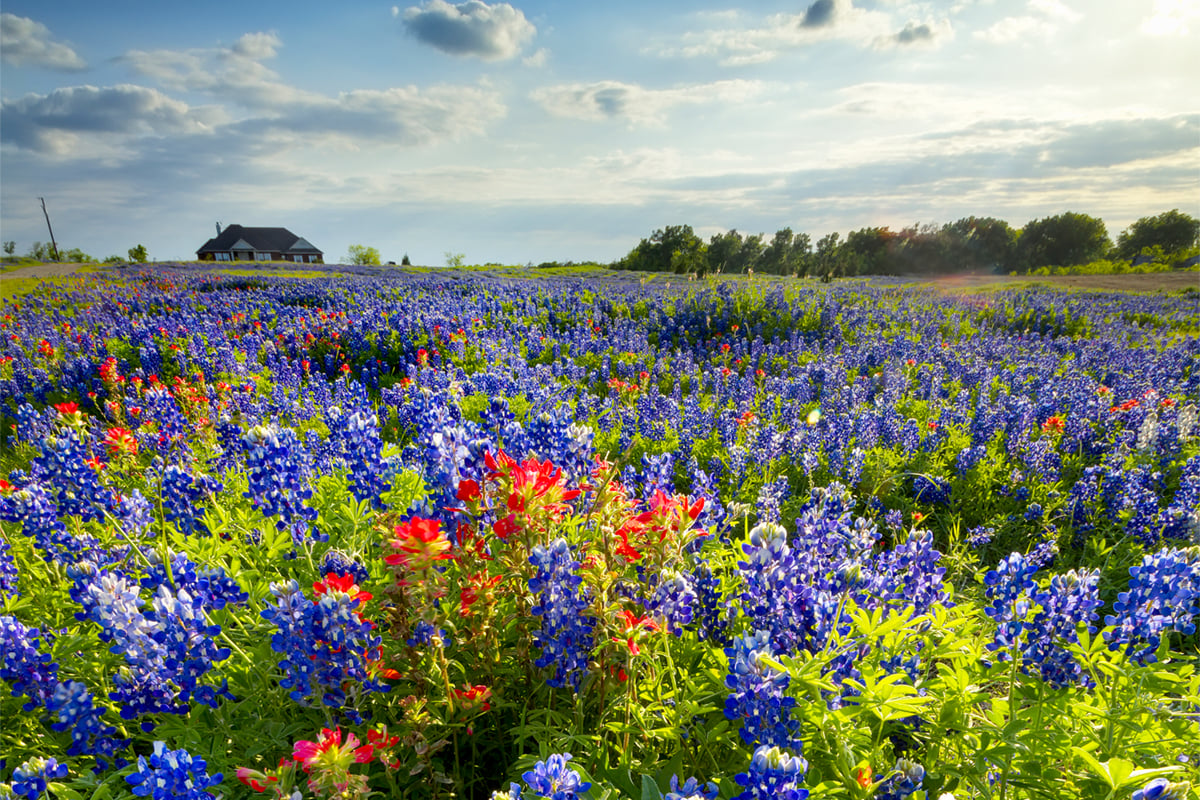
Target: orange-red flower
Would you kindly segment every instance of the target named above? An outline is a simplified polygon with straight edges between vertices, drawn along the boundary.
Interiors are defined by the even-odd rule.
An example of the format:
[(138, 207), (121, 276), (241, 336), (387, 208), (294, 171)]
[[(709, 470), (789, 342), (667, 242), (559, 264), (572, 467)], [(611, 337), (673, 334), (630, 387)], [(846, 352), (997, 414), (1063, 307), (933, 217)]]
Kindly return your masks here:
[(122, 427), (111, 427), (107, 430), (104, 442), (110, 458), (126, 455), (136, 455), (138, 451), (138, 441), (131, 431)]
[(441, 522), (416, 517), (395, 527), (395, 536), (390, 545), (398, 551), (385, 557), (385, 562), (391, 565), (400, 565), (412, 571), (422, 571), (431, 567), (436, 561), (450, 559), (454, 556), (448, 552), (452, 545), (439, 528)]

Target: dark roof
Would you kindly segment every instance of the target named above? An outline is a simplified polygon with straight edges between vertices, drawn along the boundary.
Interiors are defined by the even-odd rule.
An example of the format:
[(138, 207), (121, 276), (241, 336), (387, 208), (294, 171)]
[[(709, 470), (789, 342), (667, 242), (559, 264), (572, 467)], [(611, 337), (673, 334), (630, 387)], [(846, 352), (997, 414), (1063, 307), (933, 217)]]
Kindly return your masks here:
[(321, 251), (302, 238), (297, 236), (285, 228), (244, 227), (239, 225), (229, 225), (217, 236), (209, 240), (197, 250), (197, 254), (230, 251), (239, 240), (243, 240), (257, 251), (288, 253), (286, 252), (321, 254)]

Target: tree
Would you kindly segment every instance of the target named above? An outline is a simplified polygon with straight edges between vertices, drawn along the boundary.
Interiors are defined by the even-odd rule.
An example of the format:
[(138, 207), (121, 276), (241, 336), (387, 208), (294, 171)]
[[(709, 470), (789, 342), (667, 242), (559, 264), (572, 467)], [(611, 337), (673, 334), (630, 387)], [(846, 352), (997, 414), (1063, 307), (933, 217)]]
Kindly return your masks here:
[(15, 241), (10, 240), (3, 242), (3, 249), (6, 255), (13, 255), (15, 251), (16, 245)]
[(950, 237), (949, 244), (953, 258), (960, 269), (1008, 270), (1014, 267), (1018, 234), (1006, 221), (989, 217), (979, 218), (971, 216), (943, 226), (943, 232)]
[(465, 254), (461, 253), (454, 253), (450, 251), (445, 252), (446, 267), (459, 268), (464, 265), (465, 258)]
[(718, 273), (730, 272), (728, 265), (732, 262), (742, 245), (742, 237), (735, 228), (724, 234), (714, 234), (710, 239), (707, 250), (708, 262), (712, 271)]
[(817, 242), (814, 263), (817, 271), (825, 281), (829, 279), (834, 275), (838, 255), (840, 235), (837, 231), (823, 237)]
[(357, 265), (366, 265), (379, 266), (381, 262), (380, 254), (377, 248), (355, 244), (349, 247), (349, 253), (346, 257), (346, 263)]
[(411, 266), (411, 262), (409, 257), (407, 253), (405, 253), (401, 261), (401, 265), (406, 266)]
[(789, 263), (795, 268), (797, 277), (806, 276), (812, 268), (812, 244), (811, 237), (806, 233), (794, 234), (788, 259)]
[(1118, 237), (1117, 252), (1120, 257), (1130, 259), (1138, 255), (1146, 248), (1161, 247), (1164, 254), (1168, 255), (1195, 246), (1200, 238), (1200, 221), (1176, 209), (1152, 217), (1143, 217), (1135, 222)]
[(790, 260), (792, 243), (794, 234), (790, 227), (776, 232), (769, 245), (765, 248), (760, 261), (762, 271), (769, 274), (783, 275), (791, 273), (791, 264)]
[(1099, 259), (1108, 251), (1110, 244), (1105, 225), (1102, 220), (1083, 214), (1067, 212), (1059, 215), (1031, 221), (1022, 229), (1018, 242), (1019, 260), (1025, 268), (1031, 269), (1047, 266), (1071, 266), (1085, 264)]
[(148, 255), (147, 250), (144, 245), (138, 244), (137, 246), (129, 249), (128, 252), (128, 258), (130, 262), (139, 263), (146, 263), (148, 260)]

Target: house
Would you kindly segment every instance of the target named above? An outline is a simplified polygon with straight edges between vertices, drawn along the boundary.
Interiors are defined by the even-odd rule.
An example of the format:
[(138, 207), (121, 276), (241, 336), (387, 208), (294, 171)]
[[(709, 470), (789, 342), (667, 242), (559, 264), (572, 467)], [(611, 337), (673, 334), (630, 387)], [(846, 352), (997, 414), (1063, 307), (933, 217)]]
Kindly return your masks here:
[(323, 263), (323, 253), (302, 237), (297, 236), (285, 228), (245, 227), (238, 225), (229, 225), (222, 231), (218, 223), (218, 235), (208, 241), (196, 251), (200, 261), (233, 261), (237, 260), (272, 261), (287, 261), (299, 263)]

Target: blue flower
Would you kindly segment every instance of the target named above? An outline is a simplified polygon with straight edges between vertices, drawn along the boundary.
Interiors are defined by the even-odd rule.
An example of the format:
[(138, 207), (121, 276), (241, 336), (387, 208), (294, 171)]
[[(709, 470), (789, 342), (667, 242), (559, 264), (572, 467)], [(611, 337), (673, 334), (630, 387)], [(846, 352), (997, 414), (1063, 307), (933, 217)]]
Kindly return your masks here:
[(805, 800), (810, 794), (802, 785), (808, 767), (804, 759), (778, 747), (769, 747), (764, 745), (756, 749), (747, 772), (735, 776), (736, 783), (745, 789), (733, 800)]
[(568, 768), (567, 764), (572, 758), (571, 753), (551, 754), (545, 761), (538, 761), (532, 770), (523, 773), (522, 778), (530, 790), (534, 792), (537, 796), (546, 800), (574, 800), (585, 797), (591, 786), (590, 782), (585, 782), (577, 772)]
[(12, 789), (14, 793), (30, 800), (37, 800), (46, 790), (49, 781), (67, 777), (68, 769), (66, 765), (58, 763), (55, 758), (44, 758), (38, 757), (29, 760), (17, 767), (12, 774)]
[(137, 771), (124, 778), (132, 787), (132, 793), (139, 797), (150, 797), (154, 800), (212, 800), (212, 794), (207, 789), (222, 783), (223, 775), (219, 773), (211, 776), (207, 773), (204, 759), (192, 756), (186, 749), (167, 750), (163, 742), (155, 741), (153, 753), (148, 760), (145, 756), (138, 756)]
[(569, 686), (577, 692), (582, 678), (586, 671), (594, 640), (595, 617), (587, 611), (591, 601), (589, 589), (581, 586), (582, 580), (578, 574), (579, 564), (566, 541), (559, 538), (546, 547), (535, 547), (529, 559), (538, 571), (529, 582), (529, 587), (539, 598), (531, 613), (542, 618), (541, 629), (534, 634), (534, 641), (542, 650), (542, 654), (535, 662), (536, 667), (552, 667), (552, 674), (546, 685), (555, 688)]

